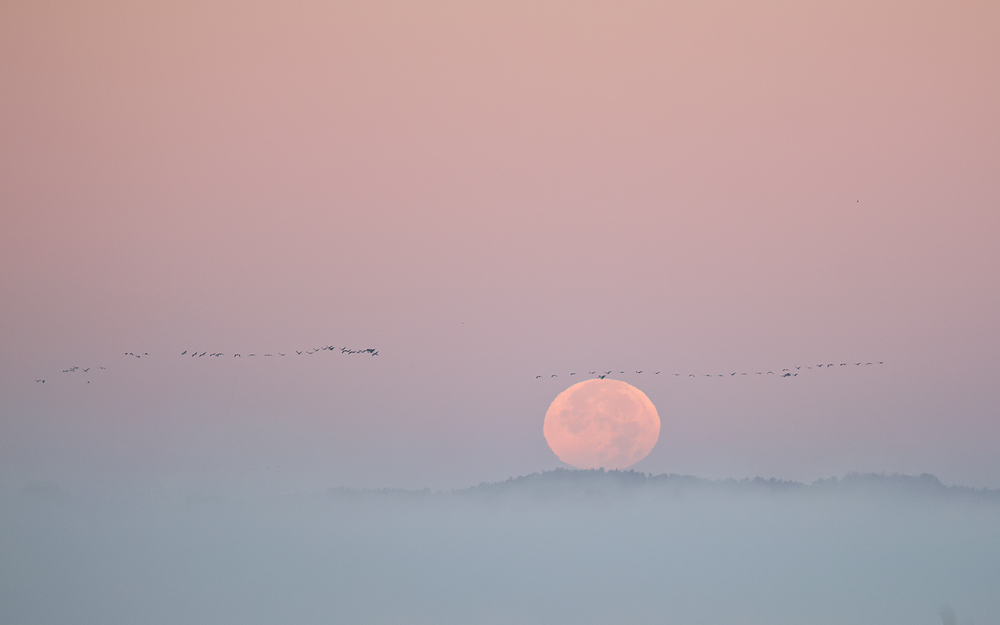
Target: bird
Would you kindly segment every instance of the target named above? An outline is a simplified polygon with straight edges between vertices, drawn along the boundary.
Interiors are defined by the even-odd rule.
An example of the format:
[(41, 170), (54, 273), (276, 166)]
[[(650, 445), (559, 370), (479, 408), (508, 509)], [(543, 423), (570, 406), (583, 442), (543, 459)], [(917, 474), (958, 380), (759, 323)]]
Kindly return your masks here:
[(654, 372), (654, 375), (658, 375), (660, 372), (661, 371), (658, 371)]
[(866, 367), (867, 365), (871, 365), (874, 363), (870, 362), (865, 363)]
[(695, 374), (689, 374), (689, 377), (696, 377)]
[(572, 372), (568, 375), (574, 376), (572, 375), (576, 375), (576, 373), (575, 372)]
[(736, 372), (734, 372), (729, 375), (734, 376), (736, 375)]
[(612, 371), (611, 372), (610, 370), (605, 372), (605, 375), (610, 375)]
[(183, 355), (187, 354), (187, 351), (189, 350), (186, 350), (180, 354)]
[(43, 379), (36, 379), (35, 382), (38, 383), (45, 383), (45, 380)]
[(881, 365), (883, 364), (883, 361), (877, 361), (879, 362), (876, 364)]
[(742, 376), (746, 376), (748, 374), (744, 373), (741, 373)]
[(596, 372), (594, 371), (589, 371), (591, 372), (587, 372), (591, 375), (596, 375)]
[(644, 371), (640, 370), (638, 370), (637, 369), (636, 374), (640, 374)]
[(767, 374), (773, 374), (773, 373), (772, 371), (768, 371)]
[(241, 357), (241, 355), (237, 353), (238, 354), (234, 354), (234, 357)]
[(284, 356), (287, 354), (281, 353), (279, 353), (279, 356)]
[(99, 369), (106, 370), (106, 367), (101, 366), (100, 368), (99, 366)]
[(599, 376), (598, 375), (599, 379), (605, 379), (606, 375), (603, 375), (603, 374)]
[(271, 354), (267, 353), (269, 354), (264, 354), (265, 357), (269, 357), (273, 355)]
[(248, 357), (254, 357), (257, 355), (255, 354), (249, 354)]
[(91, 369), (89, 367), (82, 370), (83, 372), (87, 372)]
[(296, 353), (300, 355), (302, 354), (302, 351), (300, 351), (296, 350)]
[(784, 372), (786, 372), (790, 370), (786, 368), (781, 370)]
[(542, 376), (540, 375), (536, 375), (536, 379), (542, 378)]
[(557, 374), (553, 374), (549, 377), (558, 377), (558, 375)]
[(789, 373), (785, 373), (782, 377), (789, 377), (793, 374)]
[(796, 366), (795, 368), (798, 370), (802, 369), (801, 368), (801, 366)]

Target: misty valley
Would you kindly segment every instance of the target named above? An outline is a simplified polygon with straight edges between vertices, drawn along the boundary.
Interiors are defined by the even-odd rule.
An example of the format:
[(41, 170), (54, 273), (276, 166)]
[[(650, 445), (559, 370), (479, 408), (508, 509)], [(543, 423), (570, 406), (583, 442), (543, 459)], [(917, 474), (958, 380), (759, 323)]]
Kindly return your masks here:
[(320, 492), (265, 496), (180, 493), (157, 488), (128, 494), (65, 492), (54, 484), (35, 484), (3, 495), (0, 517), (0, 622), (12, 624), (274, 624), (364, 623), (381, 624), (608, 623), (773, 624), (777, 623), (1000, 624), (1000, 492), (943, 486), (934, 476), (851, 475), (808, 484), (771, 480), (714, 481), (675, 475), (648, 476), (638, 472), (558, 470), (450, 492), (334, 489)]

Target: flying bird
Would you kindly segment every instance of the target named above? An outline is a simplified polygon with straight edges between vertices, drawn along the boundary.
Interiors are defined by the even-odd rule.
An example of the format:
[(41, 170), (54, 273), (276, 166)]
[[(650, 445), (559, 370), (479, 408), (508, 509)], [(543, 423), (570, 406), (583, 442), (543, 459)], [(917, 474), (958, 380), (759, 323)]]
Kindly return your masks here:
[(187, 354), (187, 350), (185, 350), (185, 351), (180, 354), (183, 355)]
[(36, 379), (35, 382), (37, 383), (42, 382), (40, 383), (45, 383), (45, 380), (41, 379)]
[(540, 375), (536, 375), (536, 379), (542, 378), (542, 376)]

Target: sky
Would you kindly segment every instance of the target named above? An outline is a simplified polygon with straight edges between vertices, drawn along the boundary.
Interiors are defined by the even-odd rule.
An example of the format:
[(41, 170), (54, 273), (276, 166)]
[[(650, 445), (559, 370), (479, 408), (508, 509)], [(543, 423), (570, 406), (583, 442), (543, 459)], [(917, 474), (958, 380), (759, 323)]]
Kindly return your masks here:
[[(608, 370), (644, 391), (661, 415), (660, 442), (635, 470), (716, 478), (765, 476), (808, 481), (854, 471), (932, 473), (945, 482), (1000, 488), (1000, 386), (995, 382), (1000, 341), (1000, 6), (993, 2), (841, 1), (501, 2), (142, 2), (6, 0), (0, 7), (0, 480), (8, 487), (49, 480), (66, 488), (119, 487), (221, 490), (350, 487), (456, 488), (562, 467), (541, 434), (550, 401), (587, 371)], [(791, 379), (753, 373), (797, 366), (805, 372)], [(378, 356), (340, 353), (341, 348), (378, 350)], [(181, 351), (227, 354), (192, 359)]]

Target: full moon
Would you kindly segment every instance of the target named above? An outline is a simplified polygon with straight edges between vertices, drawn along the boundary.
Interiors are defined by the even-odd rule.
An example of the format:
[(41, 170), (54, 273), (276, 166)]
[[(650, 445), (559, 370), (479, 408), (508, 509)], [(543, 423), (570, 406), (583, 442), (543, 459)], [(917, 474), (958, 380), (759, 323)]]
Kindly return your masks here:
[(560, 460), (579, 469), (623, 469), (633, 465), (647, 456), (657, 442), (660, 429), (660, 420), (654, 405), (641, 390), (623, 381), (607, 379), (591, 379), (573, 385), (558, 395), (547, 410), (544, 421), (543, 432), (548, 445)]

